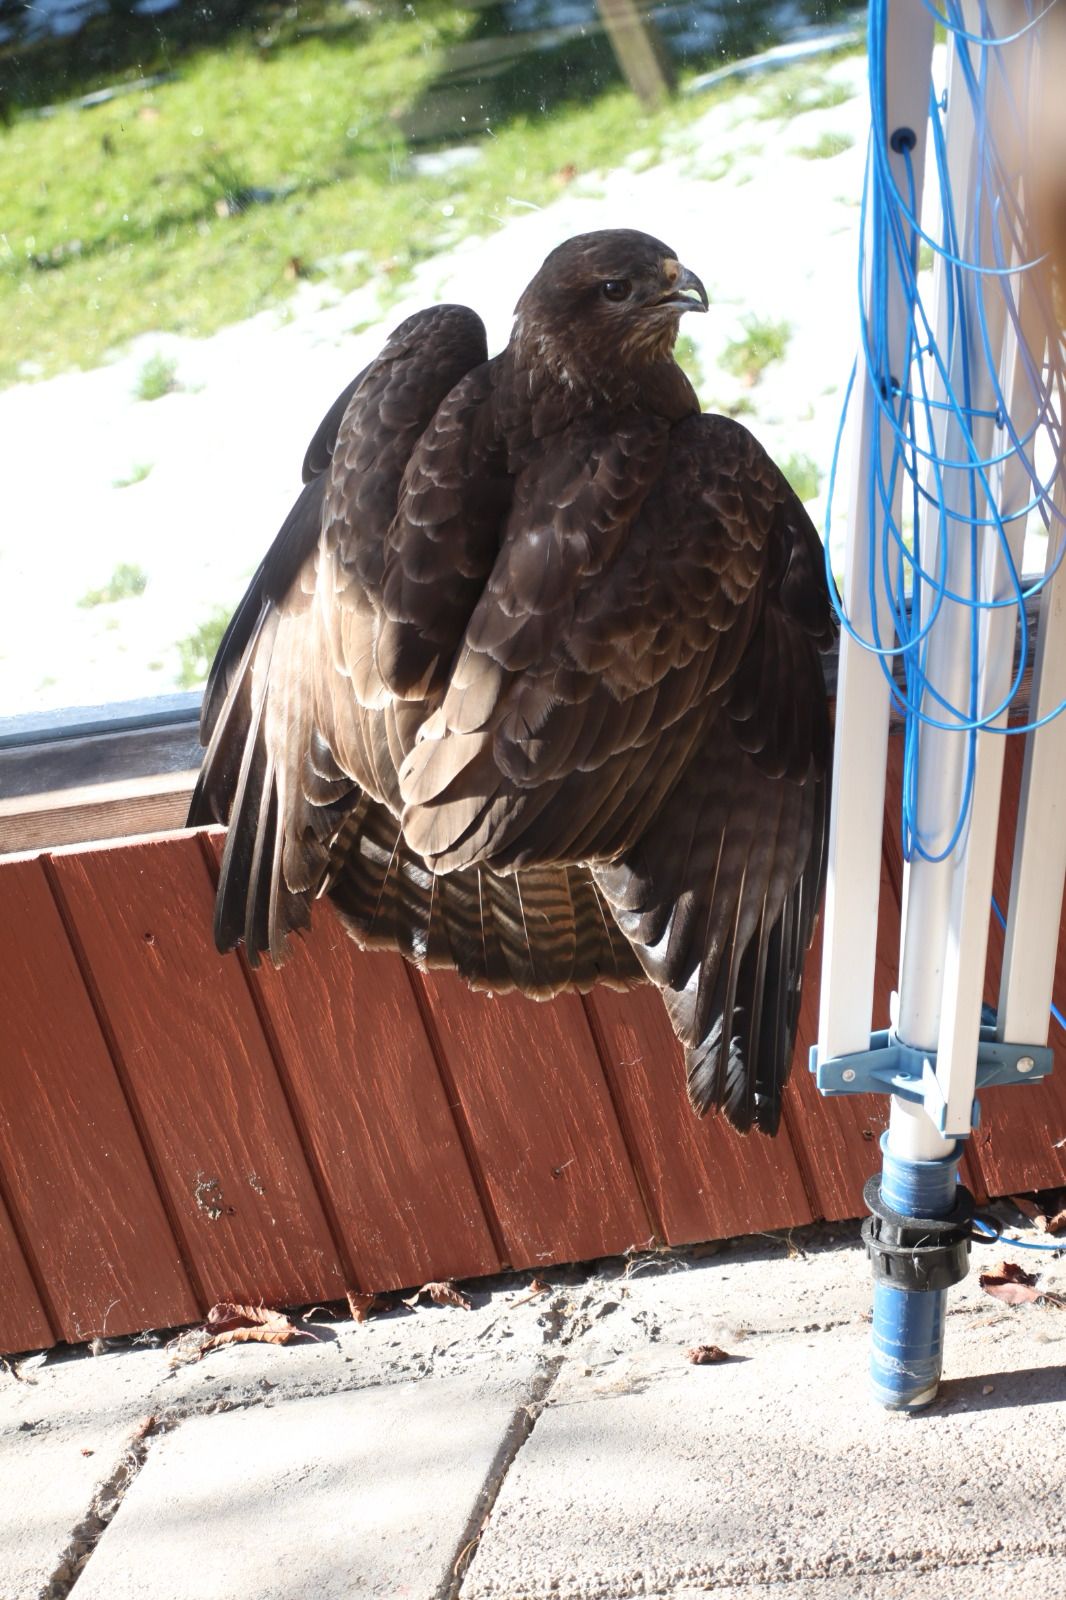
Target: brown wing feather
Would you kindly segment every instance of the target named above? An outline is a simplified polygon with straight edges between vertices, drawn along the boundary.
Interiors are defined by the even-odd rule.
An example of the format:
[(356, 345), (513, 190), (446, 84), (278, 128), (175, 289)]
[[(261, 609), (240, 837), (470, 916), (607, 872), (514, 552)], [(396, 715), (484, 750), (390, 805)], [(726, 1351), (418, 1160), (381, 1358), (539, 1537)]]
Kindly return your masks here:
[[(481, 320), (463, 307), (440, 307), (409, 319), (390, 338), (381, 354), (334, 404), (309, 447), (304, 471), (322, 470), (306, 485), (238, 608), (214, 662), (205, 703), (203, 729), (210, 742), (190, 810), (190, 823), (229, 821), (216, 907), (216, 942), (226, 950), (243, 938), (253, 961), (264, 948), (280, 960), (287, 932), (306, 923), (308, 899), (318, 891), (327, 868), (330, 843), (347, 812), (357, 805), (368, 768), (385, 786), (395, 773), (390, 759), (374, 765), (385, 736), (381, 727), (360, 725), (338, 676), (333, 630), (343, 609), (315, 602), (325, 585), (372, 622), (387, 534), (410, 453), (447, 393), (487, 354)], [(320, 771), (308, 764), (315, 751)]]
[(757, 477), (744, 501), (740, 494), (754, 441), (741, 429), (713, 435), (710, 451), (699, 418), (670, 427), (660, 418), (642, 418), (625, 430), (596, 418), (553, 441), (550, 473), (535, 460), (520, 479), (500, 555), (473, 615), (443, 698), (400, 771), (405, 833), (414, 848), (444, 871), (481, 859), (503, 869), (542, 860), (613, 857), (637, 837), (685, 763), (721, 684), (728, 681), (759, 613), (771, 517)]

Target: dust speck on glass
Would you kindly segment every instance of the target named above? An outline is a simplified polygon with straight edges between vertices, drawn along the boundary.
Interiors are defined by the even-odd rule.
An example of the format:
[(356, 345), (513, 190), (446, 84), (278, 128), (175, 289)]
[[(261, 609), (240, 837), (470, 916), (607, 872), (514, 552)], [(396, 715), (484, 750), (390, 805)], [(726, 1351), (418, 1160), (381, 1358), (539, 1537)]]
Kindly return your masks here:
[(866, 115), (862, 15), (836, 0), (469, 0), (303, 0), (295, 6), (232, 0), (0, 0), (0, 717), (64, 706), (111, 703), (200, 686), (226, 619), (297, 492), (303, 449), (330, 402), (409, 312), (440, 299), (471, 303), (486, 320), (492, 350), (506, 341), (515, 298), (546, 252), (571, 233), (629, 225), (662, 236), (709, 287), (712, 311), (685, 330), (677, 351), (707, 408), (740, 416), (778, 458), (817, 520), (854, 341), (851, 304)]

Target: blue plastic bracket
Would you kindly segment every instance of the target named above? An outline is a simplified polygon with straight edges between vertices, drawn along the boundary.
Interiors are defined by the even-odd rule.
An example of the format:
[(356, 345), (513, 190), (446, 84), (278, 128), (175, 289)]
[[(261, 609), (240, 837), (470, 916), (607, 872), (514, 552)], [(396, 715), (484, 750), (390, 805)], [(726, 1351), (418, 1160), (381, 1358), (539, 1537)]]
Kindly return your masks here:
[[(941, 1133), (946, 1132), (946, 1104), (935, 1074), (936, 1053), (908, 1046), (889, 1029), (872, 1033), (869, 1050), (820, 1060), (816, 1045), (810, 1050), (810, 1068), (820, 1092), (826, 1096), (863, 1093), (885, 1093), (923, 1104), (927, 1114)], [(1015, 1083), (1037, 1082), (1052, 1072), (1053, 1054), (1051, 1047), (1004, 1043), (996, 1039), (992, 1027), (981, 1027), (976, 1076), (976, 1089)], [(979, 1108), (975, 1099), (973, 1125), (977, 1126)]]

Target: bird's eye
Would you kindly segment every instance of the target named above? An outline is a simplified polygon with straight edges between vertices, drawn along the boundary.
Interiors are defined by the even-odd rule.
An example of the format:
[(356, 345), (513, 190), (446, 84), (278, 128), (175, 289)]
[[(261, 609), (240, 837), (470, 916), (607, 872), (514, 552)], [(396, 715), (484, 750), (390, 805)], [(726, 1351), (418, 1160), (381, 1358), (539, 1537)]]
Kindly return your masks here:
[(627, 298), (631, 287), (629, 280), (622, 279), (606, 280), (601, 286), (604, 297), (610, 301), (619, 302)]

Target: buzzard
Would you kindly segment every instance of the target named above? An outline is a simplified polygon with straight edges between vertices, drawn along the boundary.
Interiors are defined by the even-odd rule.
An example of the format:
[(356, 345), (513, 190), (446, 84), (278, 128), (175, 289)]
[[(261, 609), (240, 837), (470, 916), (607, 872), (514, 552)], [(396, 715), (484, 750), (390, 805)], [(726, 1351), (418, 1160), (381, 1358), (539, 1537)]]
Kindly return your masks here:
[(824, 874), (830, 734), (820, 657), (835, 633), (818, 536), (795, 494), (758, 442), (735, 420), (704, 414), (673, 352), (682, 313), (707, 309), (706, 289), (663, 242), (635, 230), (606, 230), (574, 237), (553, 251), (520, 297), (508, 347), (489, 360), (483, 323), (470, 308), (444, 304), (409, 317), (331, 406), (305, 454), (302, 490), (225, 631), (205, 690), (201, 733), (207, 749), (188, 821), (229, 823), (214, 917), (217, 946), (282, 961), (289, 933), (308, 925), (312, 900), (327, 893), (360, 946), (396, 950), (422, 968), (451, 967), (478, 989), (549, 997), (563, 990), (654, 982), (686, 1051), (689, 1097), (699, 1114), (718, 1106), (738, 1129), (776, 1130)]

